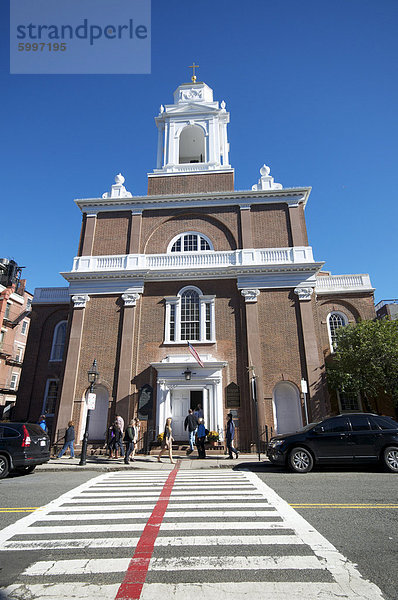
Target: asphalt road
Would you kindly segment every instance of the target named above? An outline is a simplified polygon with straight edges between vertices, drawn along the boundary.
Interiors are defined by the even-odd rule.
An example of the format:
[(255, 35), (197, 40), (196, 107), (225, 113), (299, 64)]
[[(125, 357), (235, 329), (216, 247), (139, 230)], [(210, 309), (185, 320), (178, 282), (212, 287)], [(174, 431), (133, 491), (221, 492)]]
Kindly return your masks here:
[[(268, 464), (250, 467), (266, 484), (285, 500), (346, 557), (357, 565), (362, 576), (379, 586), (387, 600), (397, 600), (398, 579), (396, 566), (398, 529), (398, 479), (394, 474), (385, 473), (378, 469), (325, 469), (302, 475), (287, 473)], [(0, 482), (0, 530), (28, 514), (29, 507), (39, 507), (57, 498), (62, 494), (99, 475), (90, 471), (74, 471), (67, 474), (63, 472), (40, 472), (25, 476), (12, 476)], [(48, 560), (49, 552), (43, 549), (26, 552), (9, 550), (1, 553), (0, 587), (8, 586), (16, 580), (21, 572), (34, 562)], [(89, 556), (101, 558), (107, 556), (119, 557), (124, 556), (124, 551), (101, 549), (89, 551)], [(159, 555), (159, 560), (170, 560), (172, 556), (178, 556), (177, 548), (164, 548)], [(170, 583), (183, 583), (179, 570), (171, 570), (169, 575)], [(76, 552), (72, 549), (61, 552), (64, 558), (74, 558)], [(293, 546), (288, 553), (293, 557), (302, 554), (302, 550)], [(181, 560), (186, 560), (189, 551), (187, 547), (180, 547)], [(227, 509), (237, 507), (232, 498), (231, 505), (223, 500), (223, 507)], [(112, 575), (102, 575), (104, 583), (113, 583)], [(213, 474), (225, 475), (229, 470), (212, 470)], [(204, 554), (211, 555), (216, 548), (207, 547)], [(230, 547), (231, 556), (242, 551)], [(101, 537), (102, 533), (94, 533), (92, 538)], [(206, 498), (200, 498), (204, 509)], [(21, 512), (10, 512), (6, 509), (14, 509)], [(149, 580), (157, 583), (152, 574)], [(244, 521), (244, 516), (233, 520)], [(229, 519), (225, 519), (227, 532)], [(257, 554), (262, 554), (259, 548)], [(136, 476), (143, 476), (142, 472)]]
[[(378, 585), (388, 600), (398, 600), (398, 476), (384, 471), (376, 466), (339, 469), (326, 468), (307, 474), (290, 474), (268, 464), (256, 469), (257, 475), (291, 505), (348, 559), (357, 564), (361, 574)], [(313, 506), (299, 506), (311, 503)]]
[[(0, 531), (31, 512), (25, 509), (41, 507), (66, 492), (94, 477), (95, 473), (89, 471), (75, 472), (66, 473), (60, 472), (34, 472), (28, 475), (10, 474), (7, 478), (0, 480)], [(31, 563), (36, 553), (18, 553), (10, 551), (1, 553), (0, 568), (0, 587), (11, 584), (19, 573)], [(4, 511), (4, 509), (12, 509), (16, 512)], [(2, 596), (0, 591), (0, 600)]]

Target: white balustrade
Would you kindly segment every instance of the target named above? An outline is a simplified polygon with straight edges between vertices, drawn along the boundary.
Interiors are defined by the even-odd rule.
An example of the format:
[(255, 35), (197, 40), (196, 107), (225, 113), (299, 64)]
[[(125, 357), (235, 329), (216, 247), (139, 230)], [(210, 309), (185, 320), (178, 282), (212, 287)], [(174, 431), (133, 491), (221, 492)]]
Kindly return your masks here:
[(75, 257), (72, 272), (90, 272), (107, 271), (176, 269), (211, 268), (272, 265), (277, 264), (296, 264), (313, 262), (312, 247), (295, 247), (293, 248), (249, 249), (243, 249), (232, 251), (207, 251), (187, 253), (154, 254), (148, 255), (141, 254)]
[(317, 293), (323, 293), (353, 290), (354, 291), (360, 291), (373, 290), (371, 284), (369, 274), (348, 274), (344, 275), (318, 276), (316, 279), (316, 287), (315, 289)]

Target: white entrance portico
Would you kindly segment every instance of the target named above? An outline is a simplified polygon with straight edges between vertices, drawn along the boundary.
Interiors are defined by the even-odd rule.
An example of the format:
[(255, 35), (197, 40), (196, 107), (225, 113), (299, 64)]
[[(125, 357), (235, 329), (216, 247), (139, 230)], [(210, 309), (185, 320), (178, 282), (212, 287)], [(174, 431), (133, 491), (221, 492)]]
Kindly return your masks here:
[[(201, 392), (205, 423), (206, 429), (218, 431), (222, 441), (224, 428), (223, 405), (222, 369), (226, 366), (226, 362), (217, 361), (210, 355), (200, 355), (205, 367), (201, 367), (188, 355), (174, 355), (166, 357), (161, 363), (151, 363), (157, 371), (156, 433), (163, 432), (166, 419), (171, 416), (173, 420), (172, 425), (174, 439), (181, 441), (187, 439), (187, 434), (184, 429), (184, 421), (191, 403), (191, 392)], [(187, 381), (184, 373), (188, 368), (191, 372), (191, 379)]]

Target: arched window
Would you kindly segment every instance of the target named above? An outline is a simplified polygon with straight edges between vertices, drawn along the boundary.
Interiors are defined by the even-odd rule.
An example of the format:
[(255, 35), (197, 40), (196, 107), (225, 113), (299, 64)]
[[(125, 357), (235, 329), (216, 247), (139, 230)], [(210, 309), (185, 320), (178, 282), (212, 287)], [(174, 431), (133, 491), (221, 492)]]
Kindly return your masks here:
[(52, 348), (50, 360), (55, 361), (61, 361), (63, 357), (66, 337), (66, 331), (67, 321), (60, 321), (56, 326), (54, 331)]
[(165, 297), (165, 306), (166, 310), (165, 319), (165, 343), (182, 343), (186, 341), (205, 342), (215, 342), (215, 295), (203, 295), (199, 288), (193, 286), (189, 286), (180, 290), (176, 297)]
[(204, 235), (197, 232), (186, 232), (173, 238), (168, 247), (167, 251), (168, 253), (183, 252), (198, 252), (210, 250), (213, 250), (213, 246), (210, 240)]
[(327, 320), (329, 337), (330, 347), (333, 353), (336, 349), (337, 345), (336, 336), (338, 329), (347, 325), (348, 323), (348, 318), (344, 313), (335, 311), (329, 314)]
[(205, 134), (203, 128), (197, 125), (188, 125), (182, 129), (179, 141), (179, 164), (190, 163), (201, 163), (206, 161), (205, 152)]

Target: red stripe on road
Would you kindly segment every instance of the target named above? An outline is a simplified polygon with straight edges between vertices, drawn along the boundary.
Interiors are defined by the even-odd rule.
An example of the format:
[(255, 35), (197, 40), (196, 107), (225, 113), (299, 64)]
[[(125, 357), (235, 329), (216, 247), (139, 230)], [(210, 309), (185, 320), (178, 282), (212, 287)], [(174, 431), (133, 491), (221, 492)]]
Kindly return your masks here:
[(156, 539), (165, 514), (181, 461), (177, 461), (177, 463), (167, 479), (158, 500), (150, 517), (137, 544), (135, 552), (126, 572), (125, 577), (116, 595), (115, 600), (139, 600), (149, 567), (150, 560), (152, 556)]

